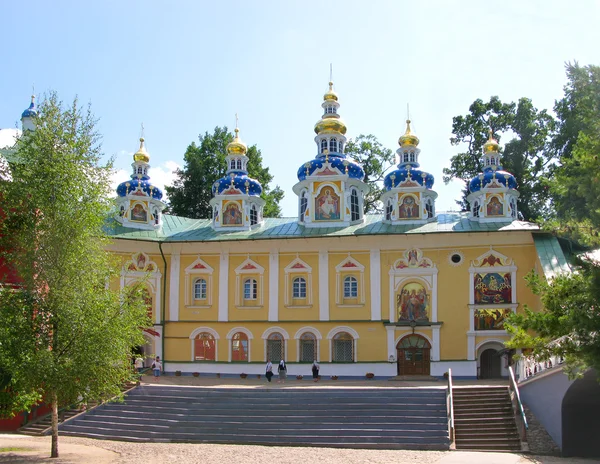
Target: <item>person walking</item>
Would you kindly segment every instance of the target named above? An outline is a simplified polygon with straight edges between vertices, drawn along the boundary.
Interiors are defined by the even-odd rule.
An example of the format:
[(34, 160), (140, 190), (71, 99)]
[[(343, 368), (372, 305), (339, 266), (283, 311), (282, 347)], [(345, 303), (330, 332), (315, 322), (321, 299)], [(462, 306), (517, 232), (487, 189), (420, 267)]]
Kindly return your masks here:
[(267, 361), (265, 377), (267, 378), (268, 382), (271, 382), (271, 380), (274, 374), (273, 373), (273, 366), (269, 358)]
[(158, 381), (161, 373), (162, 368), (162, 364), (158, 355), (152, 365), (152, 369), (154, 374), (155, 381), (159, 382)]
[(285, 383), (286, 377), (287, 379), (287, 367), (284, 360), (282, 359), (279, 364), (278, 366), (278, 370), (279, 378), (278, 383)]
[(314, 382), (317, 382), (319, 378), (319, 371), (320, 367), (316, 359), (313, 363), (312, 366), (312, 374)]

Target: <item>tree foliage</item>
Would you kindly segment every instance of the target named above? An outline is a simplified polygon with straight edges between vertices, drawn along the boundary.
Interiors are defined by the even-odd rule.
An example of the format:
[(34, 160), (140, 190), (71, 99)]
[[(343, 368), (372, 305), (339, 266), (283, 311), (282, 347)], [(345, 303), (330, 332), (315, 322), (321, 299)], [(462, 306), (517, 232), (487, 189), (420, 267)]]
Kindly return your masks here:
[[(212, 217), (212, 210), (209, 203), (212, 197), (212, 187), (215, 181), (224, 176), (227, 170), (226, 157), (227, 153), (226, 147), (233, 140), (233, 136), (226, 127), (215, 127), (213, 134), (206, 133), (199, 136), (199, 146), (194, 142), (187, 147), (184, 157), (184, 168), (176, 170), (176, 177), (172, 186), (166, 186), (170, 204), (169, 208), (171, 214), (200, 219)], [(266, 201), (263, 213), (265, 217), (281, 217), (279, 202), (283, 199), (284, 192), (278, 185), (272, 190), (269, 185), (273, 178), (268, 168), (262, 165), (262, 156), (259, 149), (255, 145), (248, 147), (248, 175), (260, 182), (263, 188), (262, 198)]]
[(507, 329), (513, 336), (507, 346), (514, 348), (531, 347), (533, 356), (539, 359), (547, 359), (551, 356), (558, 356), (564, 358), (568, 374), (572, 377), (589, 367), (593, 367), (600, 373), (600, 266), (590, 260), (581, 260), (578, 264), (578, 273), (558, 276), (550, 283), (531, 272), (526, 279), (533, 293), (540, 296), (544, 311), (538, 313), (525, 306), (524, 313), (511, 315), (508, 320)]
[(365, 176), (364, 180), (370, 187), (370, 191), (364, 200), (364, 214), (381, 213), (383, 209), (380, 198), (383, 193), (383, 179), (386, 171), (393, 165), (394, 155), (391, 149), (383, 147), (376, 137), (372, 134), (366, 135), (361, 134), (355, 139), (348, 142), (345, 150), (345, 154), (364, 168)]
[(3, 202), (3, 219), (0, 225), (0, 248), (7, 267), (16, 271), (20, 282), (17, 290), (4, 289), (0, 291), (0, 365), (10, 379), (9, 388), (18, 394), (15, 408), (32, 406), (33, 402), (42, 399), (52, 404), (53, 416), (52, 457), (58, 456), (58, 408), (90, 399), (105, 399), (119, 394), (121, 384), (131, 376), (129, 356), (133, 347), (144, 343), (141, 328), (149, 323), (145, 308), (136, 288), (129, 289), (125, 295), (110, 288), (107, 282), (118, 281), (117, 264), (105, 248), (108, 243), (102, 228), (112, 206), (110, 177), (112, 165), (99, 165), (101, 153), (94, 119), (89, 108), (82, 110), (76, 101), (66, 109), (53, 92), (39, 107), (35, 131), (25, 133), (17, 143), (16, 162), (12, 167), (12, 182), (1, 182), (0, 192)]
[[(493, 97), (486, 103), (479, 99), (472, 104), (467, 115), (453, 117), (451, 145), (466, 145), (466, 150), (452, 157), (450, 168), (444, 168), (444, 182), (448, 183), (455, 178), (467, 182), (483, 170), (482, 159), (482, 148), (487, 140), (490, 129), (499, 142), (504, 136), (513, 137), (505, 144), (502, 163), (504, 168), (516, 177), (520, 194), (518, 208), (525, 220), (536, 220), (547, 213), (549, 193), (548, 180), (552, 173), (552, 169), (555, 158), (550, 142), (555, 125), (554, 119), (544, 110), (538, 111), (533, 105), (530, 99), (522, 98), (516, 103), (502, 103), (498, 97)], [(469, 210), (466, 198), (468, 193), (465, 185), (462, 200), (457, 202), (463, 210)]]

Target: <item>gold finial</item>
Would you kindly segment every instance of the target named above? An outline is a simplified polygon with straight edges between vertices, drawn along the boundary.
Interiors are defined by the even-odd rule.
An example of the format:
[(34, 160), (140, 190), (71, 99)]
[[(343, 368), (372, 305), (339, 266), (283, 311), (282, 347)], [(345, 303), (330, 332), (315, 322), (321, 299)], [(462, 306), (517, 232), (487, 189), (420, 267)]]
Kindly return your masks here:
[(347, 159), (343, 161), (343, 165), (345, 166), (345, 173), (348, 174), (348, 169), (349, 171), (348, 165), (349, 167), (349, 162)]
[(309, 174), (309, 169), (311, 165), (310, 162), (306, 162), (304, 166), (306, 170), (305, 171), (307, 177)]
[(328, 157), (329, 153), (329, 151), (330, 150), (326, 149), (322, 152), (325, 154), (325, 162), (328, 163), (329, 161)]
[(143, 123), (142, 126), (142, 130), (141, 128), (142, 135), (139, 139), (140, 143), (140, 147), (137, 152), (133, 155), (134, 161), (135, 162), (143, 162), (148, 163), (150, 159), (149, 154), (148, 154), (144, 144), (145, 140), (143, 136), (144, 130)]
[(249, 192), (249, 182), (250, 181), (246, 180), (244, 186), (245, 184), (246, 190), (246, 194), (250, 193)]
[(493, 128), (489, 127), (488, 132), (488, 138), (487, 142), (483, 145), (483, 150), (484, 154), (489, 153), (497, 153), (499, 150), (499, 145), (497, 141), (493, 138), (493, 134), (492, 129)]
[(236, 126), (234, 131), (235, 135), (233, 141), (228, 144), (226, 148), (228, 154), (237, 155), (245, 155), (247, 152), (247, 147), (245, 143), (240, 140), (239, 133), (240, 131), (238, 125), (238, 115), (236, 112), (235, 116)]
[(417, 136), (412, 133), (410, 125), (412, 120), (408, 119), (406, 121), (406, 130), (404, 134), (399, 138), (398, 142), (401, 147), (410, 146), (416, 146), (419, 144), (419, 140)]

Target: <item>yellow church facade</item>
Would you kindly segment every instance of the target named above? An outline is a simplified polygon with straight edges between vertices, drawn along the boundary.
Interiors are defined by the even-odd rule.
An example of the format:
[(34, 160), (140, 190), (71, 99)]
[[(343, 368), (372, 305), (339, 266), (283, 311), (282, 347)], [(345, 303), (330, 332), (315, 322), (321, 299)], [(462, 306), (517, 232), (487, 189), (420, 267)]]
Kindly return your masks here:
[(364, 215), (364, 199), (369, 190), (363, 167), (345, 154), (346, 126), (340, 116), (338, 97), (331, 82), (322, 102), (323, 114), (314, 127), (317, 156), (299, 165), (294, 193), (298, 196), (298, 215), (292, 218), (263, 218), (262, 185), (248, 176), (247, 148), (236, 129), (234, 139), (227, 147), (225, 175), (212, 185), (211, 218), (193, 219), (163, 215), (162, 193), (148, 177), (149, 159), (143, 141), (134, 157), (132, 178), (117, 187), (117, 212), (108, 233), (115, 240), (109, 249), (123, 260), (121, 287), (144, 281), (154, 326), (146, 332), (145, 356), (160, 356), (166, 371), (212, 375), (264, 374), (266, 361), (286, 361), (290, 375), (309, 375), (312, 361), (320, 362), (322, 376), (363, 377), (368, 373), (381, 377), (425, 375), (441, 377), (451, 368), (455, 377), (506, 377), (512, 353), (503, 347), (509, 336), (504, 327), (505, 316), (526, 306), (540, 310), (540, 302), (525, 285), (524, 276), (533, 270), (548, 277), (568, 266), (556, 239), (517, 217), (517, 179), (502, 169), (500, 147), (491, 134), (481, 156), (482, 172), (469, 183), (470, 212), (436, 213), (433, 176), (420, 168), (419, 140), (408, 124), (398, 141), (397, 166), (384, 178), (383, 214)]

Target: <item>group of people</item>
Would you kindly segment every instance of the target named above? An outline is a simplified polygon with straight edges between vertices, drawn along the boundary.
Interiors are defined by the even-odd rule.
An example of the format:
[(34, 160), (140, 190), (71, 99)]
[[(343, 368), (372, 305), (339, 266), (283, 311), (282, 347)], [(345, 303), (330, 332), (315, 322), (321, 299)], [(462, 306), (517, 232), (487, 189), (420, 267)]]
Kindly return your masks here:
[[(151, 366), (155, 380), (158, 381), (162, 370), (162, 364), (160, 358), (160, 356), (156, 356), (156, 357), (153, 361)], [(140, 378), (141, 380), (141, 375), (144, 368), (144, 359), (138, 355), (134, 361), (134, 365), (138, 374), (140, 374)]]
[[(284, 383), (287, 377), (287, 366), (284, 360), (282, 359), (277, 367), (279, 379), (277, 382), (280, 383)], [(266, 367), (266, 371), (265, 376), (270, 383), (274, 375), (273, 370), (273, 365), (269, 358)], [(320, 367), (317, 361), (315, 359), (311, 368), (314, 382), (317, 382), (319, 378), (319, 371)]]

